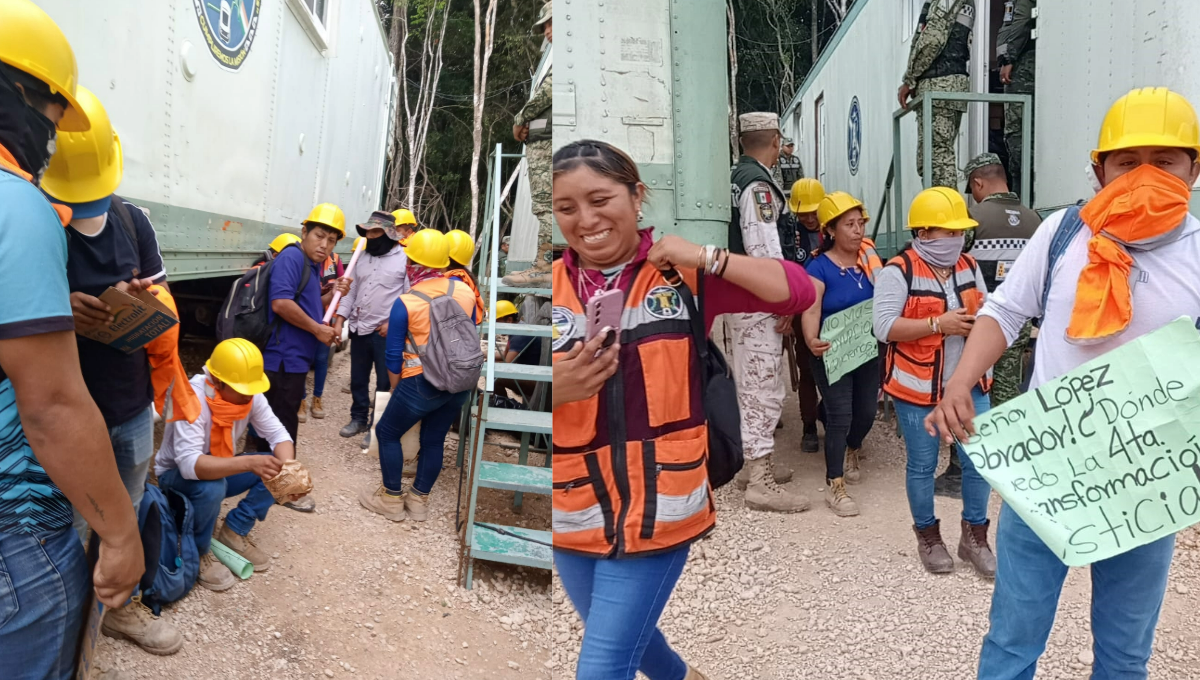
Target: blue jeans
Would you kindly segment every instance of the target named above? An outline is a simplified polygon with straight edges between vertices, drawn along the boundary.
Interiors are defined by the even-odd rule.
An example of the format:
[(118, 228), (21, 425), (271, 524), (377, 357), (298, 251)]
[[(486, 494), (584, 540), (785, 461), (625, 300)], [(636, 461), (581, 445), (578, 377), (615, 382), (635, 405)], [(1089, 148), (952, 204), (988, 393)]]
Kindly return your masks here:
[[(1037, 661), (1045, 649), (1068, 568), (1007, 504), (1002, 505), (996, 539), (997, 571), (990, 615), (990, 627), (983, 643), (978, 672), (978, 680), (1031, 680), (1035, 674)], [(1156, 626), (1164, 597), (1176, 537), (1171, 535), (1117, 556), (1091, 564), (1092, 594), (1091, 623), (1093, 636), (1094, 662), (1091, 680), (1145, 680)]]
[[(314, 365), (314, 378), (313, 397), (322, 397), (325, 384), (328, 372), (330, 353), (330, 348), (322, 344), (318, 344)], [(307, 387), (305, 385), (304, 400), (308, 397)]]
[[(938, 462), (940, 439), (929, 435), (925, 430), (924, 421), (933, 408), (895, 400), (896, 412), (907, 450), (906, 483), (907, 498), (916, 529), (925, 529), (936, 523), (934, 500), (934, 476)], [(963, 519), (974, 526), (987, 522), (987, 507), (991, 488), (974, 467), (970, 459), (959, 447), (959, 458), (963, 472), (962, 479)], [(991, 409), (988, 397), (977, 387), (971, 391), (976, 413), (981, 414)]]
[(598, 559), (554, 551), (554, 563), (565, 589), (584, 624), (585, 630), (577, 665), (576, 680), (632, 680), (639, 669), (649, 680), (681, 680), (687, 675), (687, 665), (671, 647), (656, 625), (686, 563), (689, 547), (654, 556), (623, 559)]
[[(251, 472), (240, 473), (218, 480), (192, 480), (184, 478), (176, 468), (168, 471), (159, 477), (160, 488), (173, 490), (187, 497), (193, 506), (194, 520), (193, 528), (198, 552), (201, 556), (209, 551), (214, 528), (223, 500), (249, 492), (226, 516), (225, 523), (236, 535), (247, 536), (257, 521), (265, 520), (270, 509), (276, 501), (258, 476)], [(248, 452), (241, 455), (273, 455), (261, 452)]]
[(376, 372), (375, 392), (390, 392), (390, 383), (386, 362), (386, 339), (375, 332), (363, 335), (351, 333), (351, 393), (352, 397), (351, 420), (356, 422), (369, 423), (369, 416), (374, 400), (374, 393), (370, 389), (370, 380), (372, 369)]
[(436, 389), (425, 378), (422, 373), (399, 381), (386, 408), (376, 425), (383, 484), (390, 493), (398, 494), (402, 491), (403, 451), (399, 439), (418, 422), (422, 424), (416, 476), (411, 486), (417, 493), (425, 495), (430, 492), (442, 469), (445, 439), (468, 396), (469, 391), (453, 394)]
[[(140, 507), (148, 474), (150, 461), (154, 453), (154, 414), (153, 407), (148, 407), (145, 411), (125, 422), (109, 428), (109, 434), (116, 461), (119, 474), (136, 510)], [(75, 509), (73, 525), (81, 541), (87, 533), (88, 524), (81, 514)]]
[(75, 531), (65, 528), (58, 531), (35, 534), (0, 534), (0, 676), (6, 680), (70, 680), (75, 676), (74, 657), (91, 583), (84, 549)]

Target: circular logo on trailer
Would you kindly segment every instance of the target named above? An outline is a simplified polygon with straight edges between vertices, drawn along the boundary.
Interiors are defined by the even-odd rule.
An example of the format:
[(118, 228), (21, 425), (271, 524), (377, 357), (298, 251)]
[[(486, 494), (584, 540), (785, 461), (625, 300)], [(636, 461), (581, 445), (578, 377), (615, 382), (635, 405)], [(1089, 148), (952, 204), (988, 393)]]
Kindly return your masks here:
[(644, 301), (644, 307), (651, 316), (661, 319), (670, 319), (677, 318), (682, 315), (683, 309), (682, 300), (677, 290), (670, 286), (657, 286), (650, 291)]
[(552, 308), (552, 351), (560, 351), (574, 336), (577, 329), (576, 316), (572, 310), (566, 307), (556, 306)]
[(855, 95), (852, 100), (849, 112), (848, 121), (847, 156), (849, 168), (851, 175), (856, 175), (858, 170), (861, 156), (862, 136), (862, 126), (861, 111), (858, 99)]
[(262, 0), (193, 0), (194, 7), (203, 36), (210, 52), (219, 65), (230, 71), (237, 71), (247, 58), (257, 31), (257, 23), (259, 18)]

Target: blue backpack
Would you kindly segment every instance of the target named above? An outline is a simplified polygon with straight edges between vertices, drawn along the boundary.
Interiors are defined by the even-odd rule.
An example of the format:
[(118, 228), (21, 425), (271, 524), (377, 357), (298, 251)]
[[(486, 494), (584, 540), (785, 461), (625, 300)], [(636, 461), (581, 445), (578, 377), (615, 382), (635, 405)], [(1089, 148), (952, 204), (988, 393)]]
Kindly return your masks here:
[(161, 614), (162, 605), (182, 599), (194, 586), (199, 574), (199, 557), (193, 530), (194, 516), (190, 501), (184, 496), (174, 491), (147, 484), (138, 515), (139, 527), (148, 564), (155, 554), (157, 568), (151, 579), (149, 574), (143, 577), (142, 602), (157, 615)]

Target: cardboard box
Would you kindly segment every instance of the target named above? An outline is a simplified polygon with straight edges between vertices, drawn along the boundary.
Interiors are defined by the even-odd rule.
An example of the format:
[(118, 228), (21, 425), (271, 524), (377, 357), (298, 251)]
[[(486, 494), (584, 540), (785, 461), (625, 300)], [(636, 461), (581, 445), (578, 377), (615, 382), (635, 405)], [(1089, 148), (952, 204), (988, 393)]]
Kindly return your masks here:
[[(96, 646), (101, 630), (102, 619), (105, 611), (105, 606), (97, 598), (93, 589), (89, 588), (83, 628), (80, 632), (76, 657), (76, 680), (90, 680), (92, 673)], [(94, 572), (95, 566), (98, 560), (99, 538), (95, 533), (89, 530), (89, 537), (87, 554), (89, 579)]]
[(115, 318), (109, 326), (77, 329), (77, 334), (108, 345), (127, 353), (131, 353), (141, 348), (179, 322), (171, 310), (148, 291), (143, 291), (134, 296), (111, 287), (98, 298), (109, 305)]

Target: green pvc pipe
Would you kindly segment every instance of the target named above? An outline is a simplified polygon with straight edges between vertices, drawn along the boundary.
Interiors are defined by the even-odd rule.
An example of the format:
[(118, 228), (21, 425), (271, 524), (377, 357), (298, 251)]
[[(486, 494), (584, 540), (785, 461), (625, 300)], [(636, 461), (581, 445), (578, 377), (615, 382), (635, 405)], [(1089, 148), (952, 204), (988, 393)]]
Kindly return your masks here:
[(243, 580), (250, 578), (254, 571), (253, 564), (237, 553), (214, 538), (211, 542), (210, 550), (219, 561), (229, 568), (232, 573)]

